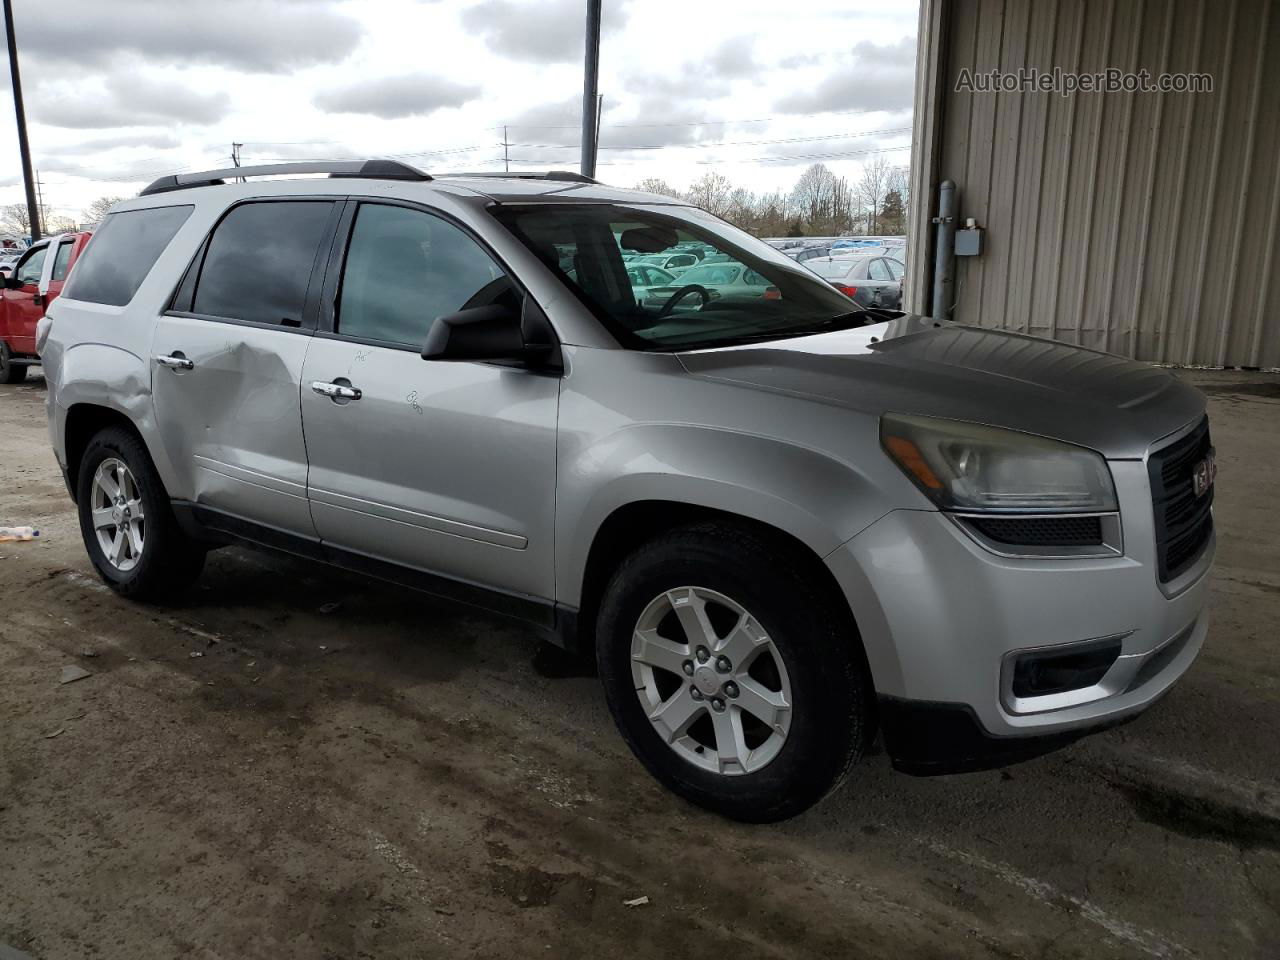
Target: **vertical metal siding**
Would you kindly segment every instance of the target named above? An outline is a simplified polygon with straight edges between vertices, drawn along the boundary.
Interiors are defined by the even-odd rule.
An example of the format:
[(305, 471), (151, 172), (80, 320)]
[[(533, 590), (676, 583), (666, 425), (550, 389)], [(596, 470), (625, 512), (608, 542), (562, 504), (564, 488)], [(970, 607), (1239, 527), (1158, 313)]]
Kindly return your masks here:
[[(960, 219), (972, 217), (988, 229), (983, 256), (957, 259), (956, 320), (1047, 336), (1149, 360), (1191, 364), (1280, 367), (1280, 162), (1280, 8), (1271, 0), (956, 0), (947, 9), (937, 176), (958, 183)], [(972, 93), (954, 90), (961, 70), (1015, 72), (1023, 67), (1084, 73), (1106, 70), (1209, 73), (1215, 89), (1209, 94), (1145, 93)]]

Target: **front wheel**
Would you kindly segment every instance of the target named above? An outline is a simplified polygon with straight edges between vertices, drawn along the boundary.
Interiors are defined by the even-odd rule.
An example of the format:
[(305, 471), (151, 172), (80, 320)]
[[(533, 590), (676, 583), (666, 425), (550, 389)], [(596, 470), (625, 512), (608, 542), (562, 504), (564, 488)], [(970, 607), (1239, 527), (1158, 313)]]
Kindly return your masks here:
[(7, 343), (0, 339), (0, 384), (15, 384), (23, 382), (27, 376), (27, 366), (23, 364), (17, 364), (13, 362), (12, 355)]
[(597, 636), (597, 660), (611, 711), (630, 748), (655, 777), (687, 800), (735, 819), (752, 822), (779, 821), (808, 809), (837, 785), (863, 750), (872, 727), (873, 692), (856, 637), (840, 627), (846, 622), (790, 553), (750, 530), (717, 525), (701, 525), (674, 531), (637, 550), (615, 573), (602, 600)]
[(105, 582), (121, 595), (137, 599), (162, 600), (194, 581), (203, 567), (206, 551), (182, 532), (174, 516), (162, 482), (138, 436), (123, 427), (111, 427), (94, 436), (81, 460), (77, 486), (77, 505), (83, 540), (93, 565)]

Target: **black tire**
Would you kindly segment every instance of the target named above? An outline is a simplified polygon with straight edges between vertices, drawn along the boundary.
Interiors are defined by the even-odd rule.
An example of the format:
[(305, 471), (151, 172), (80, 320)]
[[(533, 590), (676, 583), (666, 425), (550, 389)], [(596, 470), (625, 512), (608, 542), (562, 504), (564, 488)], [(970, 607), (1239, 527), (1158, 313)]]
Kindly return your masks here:
[[(672, 531), (643, 546), (624, 561), (609, 582), (601, 602), (596, 645), (597, 660), (609, 707), (626, 742), (649, 771), (675, 793), (702, 807), (743, 822), (774, 822), (802, 813), (837, 786), (864, 751), (874, 728), (874, 692), (859, 642), (827, 593), (806, 576), (805, 557), (745, 527), (702, 523)], [(769, 636), (789, 675), (792, 694), (791, 728), (777, 755), (761, 769), (729, 776), (702, 768), (680, 755), (657, 733), (640, 701), (631, 669), (632, 632), (649, 602), (666, 591), (682, 586), (703, 587), (733, 599), (752, 614)], [(673, 674), (670, 682), (686, 680)]]
[(0, 384), (15, 384), (23, 382), (27, 376), (28, 366), (13, 363), (10, 350), (6, 341), (0, 340)]
[[(195, 580), (203, 568), (207, 549), (187, 536), (178, 525), (162, 482), (143, 444), (136, 434), (123, 427), (110, 427), (97, 434), (90, 442), (81, 460), (77, 482), (77, 503), (82, 536), (91, 561), (102, 579), (120, 595), (138, 600), (157, 601), (172, 597)], [(125, 464), (135, 480), (145, 512), (145, 534), (140, 558), (134, 568), (123, 572), (111, 564), (99, 543), (92, 521), (92, 483), (99, 465), (108, 458), (117, 458)]]

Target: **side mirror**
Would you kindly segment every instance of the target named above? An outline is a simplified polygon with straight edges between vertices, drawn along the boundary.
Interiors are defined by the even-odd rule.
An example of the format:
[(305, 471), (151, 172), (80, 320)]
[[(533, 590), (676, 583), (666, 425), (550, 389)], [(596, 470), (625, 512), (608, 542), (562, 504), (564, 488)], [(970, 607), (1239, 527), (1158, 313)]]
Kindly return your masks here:
[(519, 314), (506, 306), (491, 305), (466, 309), (436, 318), (429, 331), (421, 355), (423, 359), (471, 361), (482, 360), (526, 360), (545, 353), (545, 346), (526, 343)]
[(15, 271), (12, 271), (3, 277), (3, 287), (6, 289), (20, 289), (23, 285), (18, 279)]

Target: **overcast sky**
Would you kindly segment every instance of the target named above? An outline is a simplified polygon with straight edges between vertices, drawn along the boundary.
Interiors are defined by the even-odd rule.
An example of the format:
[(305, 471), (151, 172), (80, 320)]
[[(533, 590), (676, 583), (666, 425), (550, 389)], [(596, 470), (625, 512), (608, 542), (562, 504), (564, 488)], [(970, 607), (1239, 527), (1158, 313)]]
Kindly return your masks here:
[[(32, 150), (51, 212), (78, 218), (85, 204), (102, 195), (131, 195), (156, 175), (228, 166), (232, 140), (242, 142), (245, 161), (395, 155), (427, 170), (501, 170), (506, 123), (512, 169), (577, 168), (582, 84), (583, 0), (13, 0)], [(917, 0), (605, 0), (600, 86), (604, 100), (599, 179), (625, 187), (653, 175), (682, 187), (712, 169), (753, 190), (790, 189), (802, 168), (818, 160), (853, 178), (864, 159), (882, 150), (891, 162), (908, 163)], [(6, 69), (0, 111), (0, 204), (22, 201), (21, 170)]]

